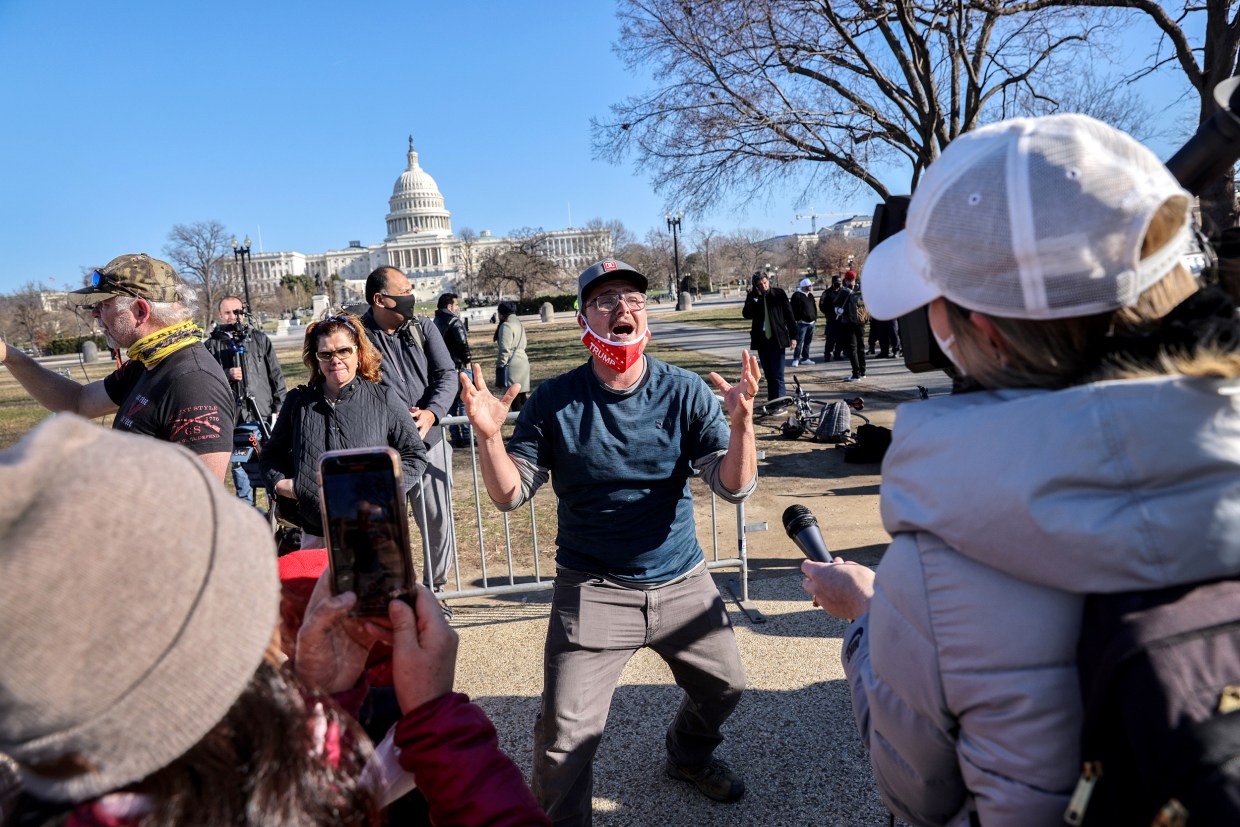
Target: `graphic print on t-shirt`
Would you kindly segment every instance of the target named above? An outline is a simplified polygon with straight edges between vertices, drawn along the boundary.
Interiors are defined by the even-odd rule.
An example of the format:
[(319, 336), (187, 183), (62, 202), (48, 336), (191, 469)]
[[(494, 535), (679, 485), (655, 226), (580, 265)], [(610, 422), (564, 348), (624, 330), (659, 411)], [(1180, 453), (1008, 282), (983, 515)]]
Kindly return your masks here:
[(129, 429), (133, 427), (133, 418), (150, 402), (149, 398), (142, 394), (136, 394), (133, 401), (128, 407), (119, 417), (124, 428)]
[(221, 433), (219, 409), (213, 405), (197, 405), (180, 409), (171, 417), (169, 440), (178, 443), (190, 443), (208, 439), (218, 439)]

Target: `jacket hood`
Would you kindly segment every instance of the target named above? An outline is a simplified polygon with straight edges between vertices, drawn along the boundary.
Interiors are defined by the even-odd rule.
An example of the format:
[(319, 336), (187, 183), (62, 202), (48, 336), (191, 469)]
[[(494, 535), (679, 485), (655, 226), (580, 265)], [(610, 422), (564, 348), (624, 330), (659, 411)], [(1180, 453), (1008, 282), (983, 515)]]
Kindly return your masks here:
[(928, 531), (967, 556), (1025, 580), (1073, 592), (1105, 592), (1186, 583), (1240, 571), (1240, 379), (1170, 376), (1095, 383), (1057, 391), (1017, 390), (978, 392), (907, 404), (899, 409), (893, 442), (883, 463), (881, 515), (887, 532)]

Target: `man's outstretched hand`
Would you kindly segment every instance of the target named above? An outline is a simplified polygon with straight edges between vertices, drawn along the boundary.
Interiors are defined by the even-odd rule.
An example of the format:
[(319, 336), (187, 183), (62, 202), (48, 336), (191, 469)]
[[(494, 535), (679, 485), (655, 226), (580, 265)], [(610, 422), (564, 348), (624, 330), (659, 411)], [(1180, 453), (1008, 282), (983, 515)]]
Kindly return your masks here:
[(734, 384), (729, 384), (716, 372), (709, 373), (708, 378), (724, 397), (724, 404), (733, 426), (751, 421), (753, 413), (753, 400), (756, 395), (761, 379), (761, 372), (757, 358), (747, 350), (743, 350), (742, 354), (740, 379)]
[(462, 389), (461, 398), (465, 412), (475, 430), (479, 441), (491, 438), (499, 433), (516, 397), (521, 390), (519, 383), (509, 387), (501, 399), (496, 399), (488, 388), (479, 365), (474, 362), (473, 369), (473, 381), (464, 371), (459, 374)]

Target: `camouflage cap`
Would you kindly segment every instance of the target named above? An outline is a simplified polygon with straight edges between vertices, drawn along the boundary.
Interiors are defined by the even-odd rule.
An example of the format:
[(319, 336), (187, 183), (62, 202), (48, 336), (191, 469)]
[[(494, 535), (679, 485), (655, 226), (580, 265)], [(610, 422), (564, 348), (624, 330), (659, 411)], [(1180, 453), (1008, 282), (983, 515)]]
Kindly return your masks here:
[(172, 266), (165, 262), (141, 253), (118, 256), (93, 274), (94, 285), (70, 292), (67, 297), (70, 303), (76, 305), (94, 304), (119, 295), (127, 295), (142, 298), (152, 302), (175, 302), (181, 300), (181, 282)]

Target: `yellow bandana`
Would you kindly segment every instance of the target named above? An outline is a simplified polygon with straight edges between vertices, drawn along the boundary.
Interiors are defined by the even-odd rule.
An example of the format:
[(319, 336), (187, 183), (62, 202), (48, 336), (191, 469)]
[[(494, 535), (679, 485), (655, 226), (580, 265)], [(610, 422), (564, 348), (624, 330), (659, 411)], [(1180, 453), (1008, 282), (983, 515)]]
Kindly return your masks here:
[(149, 369), (155, 366), (161, 360), (173, 352), (201, 341), (204, 332), (191, 320), (187, 320), (155, 332), (135, 342), (127, 351), (128, 359), (139, 362)]

